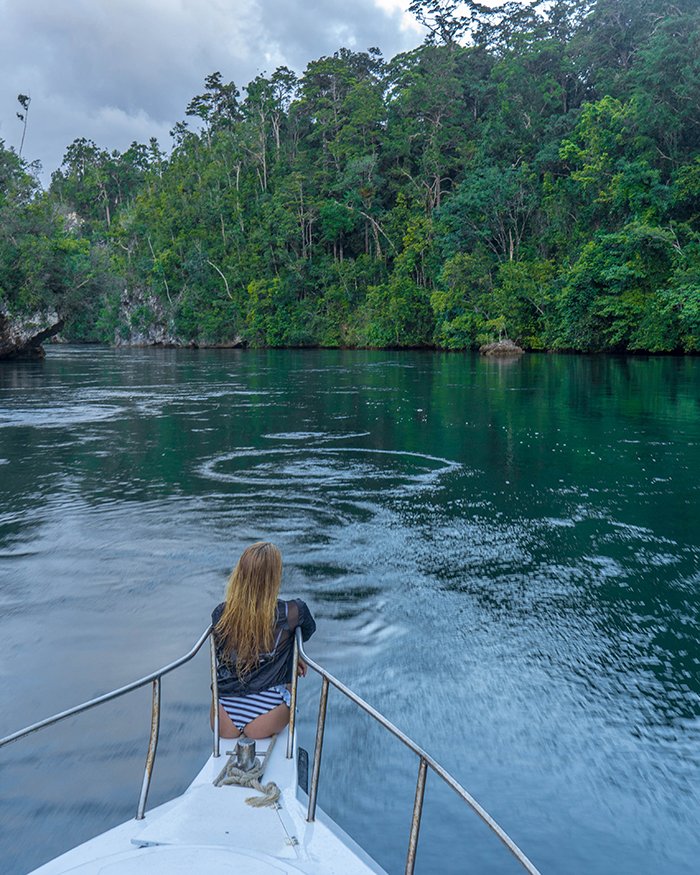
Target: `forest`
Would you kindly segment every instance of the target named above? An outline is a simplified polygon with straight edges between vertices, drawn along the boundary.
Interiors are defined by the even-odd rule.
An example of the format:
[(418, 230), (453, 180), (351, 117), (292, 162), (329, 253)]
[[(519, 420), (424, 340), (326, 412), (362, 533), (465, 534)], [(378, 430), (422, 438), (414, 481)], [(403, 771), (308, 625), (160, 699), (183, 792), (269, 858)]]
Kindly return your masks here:
[(700, 3), (696, 0), (555, 0), (487, 7), (472, 1), (414, 0), (410, 10), (428, 29), (425, 44), (387, 60), (377, 48), (339, 51), (310, 62), (300, 76), (283, 66), (240, 87), (219, 71), (209, 74), (173, 129), (169, 152), (154, 139), (119, 153), (80, 137), (70, 144), (46, 191), (37, 182), (36, 168), (0, 140), (0, 309), (11, 315), (48, 309), (61, 315), (63, 341), (216, 345), (470, 349), (503, 337), (529, 350), (697, 353), (700, 349)]

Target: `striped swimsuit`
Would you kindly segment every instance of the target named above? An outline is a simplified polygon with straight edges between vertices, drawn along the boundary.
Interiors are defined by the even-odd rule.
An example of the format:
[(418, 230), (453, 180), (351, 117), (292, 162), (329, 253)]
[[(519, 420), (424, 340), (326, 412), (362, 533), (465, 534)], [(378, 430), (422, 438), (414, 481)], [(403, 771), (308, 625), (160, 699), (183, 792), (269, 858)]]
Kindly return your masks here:
[(263, 691), (242, 696), (220, 696), (218, 700), (236, 727), (242, 731), (249, 722), (271, 710), (281, 704), (290, 705), (290, 694), (286, 687), (279, 685)]

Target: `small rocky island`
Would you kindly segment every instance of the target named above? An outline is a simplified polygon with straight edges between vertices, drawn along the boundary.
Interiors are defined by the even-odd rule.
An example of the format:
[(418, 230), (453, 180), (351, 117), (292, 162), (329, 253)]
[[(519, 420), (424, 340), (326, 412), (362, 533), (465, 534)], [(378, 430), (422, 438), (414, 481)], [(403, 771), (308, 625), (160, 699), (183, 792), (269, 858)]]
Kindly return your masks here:
[(57, 334), (63, 326), (63, 320), (55, 311), (47, 310), (21, 315), (11, 315), (6, 309), (0, 308), (0, 359), (12, 359), (43, 358), (45, 354), (42, 343)]
[(511, 340), (506, 338), (495, 342), (482, 345), (479, 350), (482, 355), (496, 357), (509, 357), (523, 355), (525, 351)]

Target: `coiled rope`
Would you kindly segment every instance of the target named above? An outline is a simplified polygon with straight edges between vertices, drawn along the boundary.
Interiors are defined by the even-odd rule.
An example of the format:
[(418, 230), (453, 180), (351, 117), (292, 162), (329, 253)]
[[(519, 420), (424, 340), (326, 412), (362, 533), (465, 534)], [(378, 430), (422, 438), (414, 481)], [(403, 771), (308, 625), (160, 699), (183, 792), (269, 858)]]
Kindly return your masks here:
[(250, 788), (256, 790), (263, 795), (247, 797), (244, 802), (252, 807), (276, 807), (281, 791), (277, 784), (272, 781), (263, 785), (259, 780), (264, 772), (266, 763), (274, 745), (277, 736), (274, 735), (262, 760), (256, 757), (253, 766), (248, 770), (242, 770), (236, 766), (236, 751), (227, 751), (229, 758), (224, 767), (213, 783), (218, 787), (226, 785), (236, 785)]

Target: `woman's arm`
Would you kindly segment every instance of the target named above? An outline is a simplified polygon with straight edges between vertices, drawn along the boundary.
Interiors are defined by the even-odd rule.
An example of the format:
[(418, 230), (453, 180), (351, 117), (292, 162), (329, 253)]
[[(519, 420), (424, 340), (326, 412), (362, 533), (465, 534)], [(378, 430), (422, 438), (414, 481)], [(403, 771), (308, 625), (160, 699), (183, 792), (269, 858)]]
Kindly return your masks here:
[(303, 600), (295, 599), (299, 613), (298, 618), (298, 625), (301, 629), (303, 641), (307, 641), (316, 630), (316, 624), (312, 615), (306, 604)]

